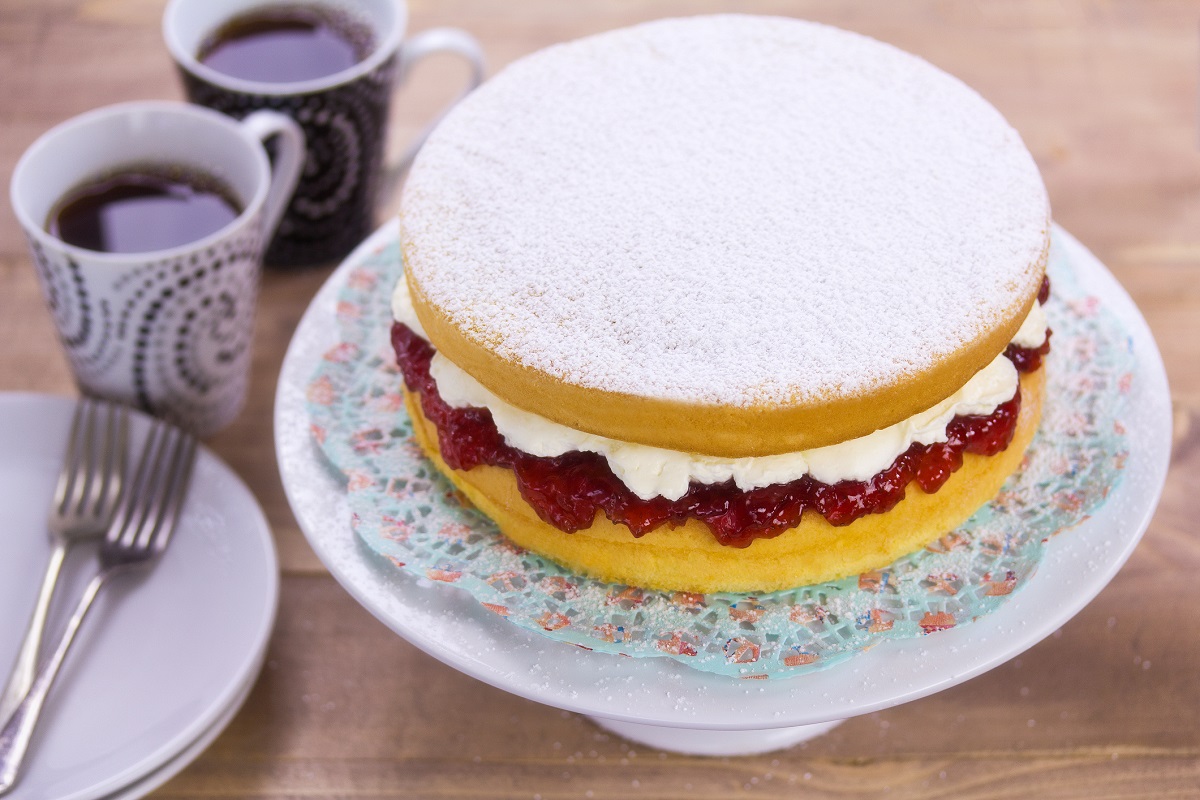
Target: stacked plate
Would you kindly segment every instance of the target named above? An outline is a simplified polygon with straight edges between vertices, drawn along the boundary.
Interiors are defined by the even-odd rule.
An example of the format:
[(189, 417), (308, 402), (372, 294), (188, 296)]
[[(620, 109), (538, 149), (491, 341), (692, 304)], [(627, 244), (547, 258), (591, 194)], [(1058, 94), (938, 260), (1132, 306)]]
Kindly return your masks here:
[[(250, 491), (228, 467), (208, 451), (201, 451), (181, 521), (161, 562), (146, 573), (119, 577), (100, 595), (52, 691), (20, 781), (5, 800), (85, 800), (141, 797), (161, 785), (199, 755), (219, 734), (240, 708), (261, 669), (278, 601), (278, 565), (267, 521)], [(0, 624), (0, 685), (15, 657), (51, 550), (45, 519), (66, 445), (73, 409), (72, 399), (45, 395), (0, 393)], [(82, 546), (68, 555), (44, 646), (53, 646), (70, 610), (96, 566)], [(147, 419), (139, 415), (132, 421), (135, 442), (146, 428)]]

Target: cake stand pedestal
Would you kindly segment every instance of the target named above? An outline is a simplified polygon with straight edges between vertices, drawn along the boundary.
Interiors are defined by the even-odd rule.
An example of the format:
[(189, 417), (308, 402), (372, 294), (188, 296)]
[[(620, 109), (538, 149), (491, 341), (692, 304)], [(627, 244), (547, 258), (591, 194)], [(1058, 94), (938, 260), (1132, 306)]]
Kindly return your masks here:
[(1124, 424), (1131, 449), (1122, 480), (1095, 514), (1050, 542), (1036, 576), (999, 609), (968, 624), (917, 639), (891, 640), (824, 670), (778, 680), (742, 680), (701, 672), (666, 658), (627, 658), (584, 650), (526, 631), (487, 611), (468, 593), (398, 571), (359, 541), (349, 526), (351, 517), (342, 482), (311, 440), (304, 390), (322, 355), (337, 343), (336, 297), (358, 261), (396, 236), (389, 226), (376, 232), (331, 276), (302, 318), (285, 359), (278, 389), (275, 420), (277, 458), (289, 502), (314, 551), (345, 589), (392, 630), (445, 664), (512, 694), (585, 715), (607, 731), (656, 748), (700, 755), (741, 755), (783, 748), (826, 732), (846, 718), (884, 709), (946, 689), (999, 665), (1039, 642), (1076, 614), (1114, 577), (1146, 529), (1164, 484), (1170, 451), (1171, 415), (1165, 372), (1151, 333), (1132, 301), (1101, 263), (1060, 227), (1054, 230), (1054, 240), (1068, 251), (1079, 281), (1124, 324), (1136, 362)]
[(750, 730), (723, 731), (684, 729), (611, 720), (589, 715), (588, 719), (602, 729), (633, 742), (660, 750), (699, 756), (729, 756), (752, 755), (785, 749), (824, 734), (844, 722), (840, 720), (783, 728)]

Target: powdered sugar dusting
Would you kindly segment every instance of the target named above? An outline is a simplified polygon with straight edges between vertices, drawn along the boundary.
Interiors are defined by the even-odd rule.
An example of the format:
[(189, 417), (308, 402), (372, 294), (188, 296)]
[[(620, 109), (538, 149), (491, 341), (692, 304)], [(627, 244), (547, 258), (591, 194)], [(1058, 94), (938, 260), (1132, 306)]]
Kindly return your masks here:
[(587, 388), (689, 402), (746, 406), (808, 401), (837, 392), (858, 394), (929, 366), (985, 332), (1036, 288), (1049, 211), (1042, 179), (1016, 132), (975, 92), (920, 59), (871, 39), (817, 24), (767, 17), (717, 16), (655, 22), (554, 47), (516, 62), (454, 109), (425, 145), (407, 182), (402, 209), (407, 266), (425, 297), (472, 337), (504, 358)]

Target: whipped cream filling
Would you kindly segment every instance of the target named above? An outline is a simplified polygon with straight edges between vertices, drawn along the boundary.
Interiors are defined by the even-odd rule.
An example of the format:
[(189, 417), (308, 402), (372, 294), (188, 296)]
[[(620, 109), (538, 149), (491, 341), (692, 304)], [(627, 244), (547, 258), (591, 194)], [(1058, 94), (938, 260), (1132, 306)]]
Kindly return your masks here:
[(416, 313), (407, 280), (403, 277), (396, 282), (391, 301), (391, 309), (394, 321), (402, 323), (419, 336), (428, 342), (428, 337)]
[(1041, 303), (1035, 302), (1030, 312), (1013, 338), (1011, 343), (1026, 349), (1035, 349), (1041, 347), (1046, 342), (1046, 333), (1048, 326), (1048, 321)]
[[(762, 457), (726, 458), (676, 451), (616, 440), (579, 431), (518, 408), (501, 399), (439, 352), (433, 358), (429, 369), (443, 400), (452, 407), (487, 407), (499, 432), (510, 446), (535, 456), (553, 457), (577, 450), (603, 455), (616, 477), (643, 501), (660, 496), (673, 501), (685, 495), (691, 482), (710, 484), (733, 480), (738, 489), (747, 490), (793, 481), (807, 475), (828, 485), (844, 480), (866, 480), (885, 469), (914, 443), (928, 444), (946, 441), (946, 427), (956, 415), (988, 415), (1016, 394), (1020, 375), (1003, 353), (972, 377), (961, 389), (938, 404), (903, 421), (858, 438), (821, 448)], [(1040, 304), (1036, 303), (1012, 342), (1024, 348), (1038, 348), (1045, 341), (1046, 319)], [(406, 280), (399, 280), (392, 299), (393, 317), (423, 338), (427, 338), (413, 307)]]

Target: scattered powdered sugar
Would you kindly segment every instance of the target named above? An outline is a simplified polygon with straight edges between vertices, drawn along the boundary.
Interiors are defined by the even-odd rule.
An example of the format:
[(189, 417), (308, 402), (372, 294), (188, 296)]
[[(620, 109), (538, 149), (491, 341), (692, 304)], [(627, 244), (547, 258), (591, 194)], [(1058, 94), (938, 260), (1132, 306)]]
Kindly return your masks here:
[(514, 63), (459, 105), (430, 137), (411, 171), (401, 209), (407, 265), (423, 294), (473, 340), (509, 360), (582, 387), (689, 402), (747, 406), (815, 400), (834, 391), (855, 395), (924, 369), (987, 331), (1036, 288), (1050, 209), (1040, 175), (1017, 133), (972, 89), (912, 55), (857, 34), (797, 20), (730, 15), (659, 21), (552, 47)]

